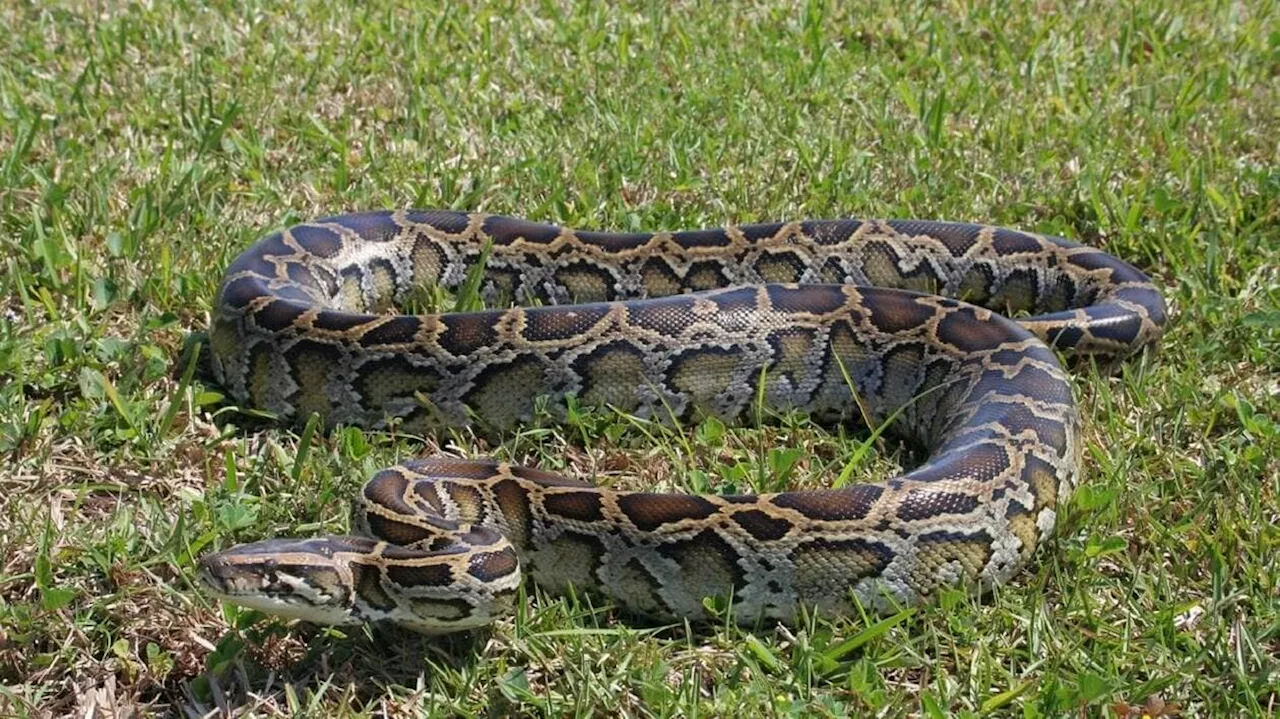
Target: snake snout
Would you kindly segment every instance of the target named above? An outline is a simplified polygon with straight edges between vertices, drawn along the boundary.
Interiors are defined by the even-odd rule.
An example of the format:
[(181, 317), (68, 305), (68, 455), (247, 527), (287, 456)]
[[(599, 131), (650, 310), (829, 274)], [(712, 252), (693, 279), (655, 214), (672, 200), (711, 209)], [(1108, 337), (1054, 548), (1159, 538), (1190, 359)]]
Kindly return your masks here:
[(198, 566), (197, 583), (206, 590), (219, 594), (226, 594), (216, 555), (207, 555), (199, 559)]

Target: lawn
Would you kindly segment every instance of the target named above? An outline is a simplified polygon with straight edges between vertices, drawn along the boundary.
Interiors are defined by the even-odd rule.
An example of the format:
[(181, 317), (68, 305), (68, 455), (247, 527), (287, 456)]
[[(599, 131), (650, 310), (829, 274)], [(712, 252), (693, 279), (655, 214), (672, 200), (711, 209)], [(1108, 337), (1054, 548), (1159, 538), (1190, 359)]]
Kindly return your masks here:
[[(26, 3), (0, 6), (0, 195), (0, 716), (238, 713), (271, 716), (459, 715), (808, 716), (1270, 716), (1280, 702), (1280, 295), (1280, 8), (1274, 2), (974, 3), (743, 4), (389, 3)], [(494, 445), (463, 432), (420, 439), (351, 429), (307, 436), (236, 413), (180, 354), (192, 335), (205, 329), (221, 269), (261, 234), (294, 221), (351, 210), (406, 206), (467, 208), (597, 229), (685, 229), (739, 222), (843, 216), (912, 217), (987, 222), (1061, 235), (1104, 248), (1157, 277), (1173, 313), (1162, 347), (1111, 371), (1075, 366), (1072, 377), (1085, 425), (1084, 480), (1036, 564), (990, 598), (953, 595), (904, 615), (744, 629), (638, 626), (587, 600), (549, 597), (529, 586), (518, 614), (484, 632), (428, 641), (387, 627), (328, 630), (222, 607), (195, 590), (193, 557), (244, 540), (345, 530), (348, 502), (371, 471), (400, 459), (435, 453), (508, 458), (619, 486), (681, 491), (823, 486), (864, 444), (799, 419), (733, 429), (710, 423), (659, 434), (622, 416), (591, 415), (567, 427), (531, 428)], [(891, 444), (864, 456), (854, 478), (884, 477), (898, 460)]]

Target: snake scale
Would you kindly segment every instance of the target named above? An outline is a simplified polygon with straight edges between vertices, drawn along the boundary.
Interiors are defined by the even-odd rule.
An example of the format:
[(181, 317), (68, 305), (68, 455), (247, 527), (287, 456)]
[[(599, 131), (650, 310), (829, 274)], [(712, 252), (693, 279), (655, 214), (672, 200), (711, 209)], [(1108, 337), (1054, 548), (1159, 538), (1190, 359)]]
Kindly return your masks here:
[[(260, 541), (204, 556), (199, 564), (202, 585), (225, 601), (328, 625), (384, 620), (431, 634), (479, 627), (511, 610), (523, 574), (551, 592), (589, 592), (630, 613), (662, 620), (706, 620), (726, 606), (739, 623), (795, 620), (805, 612), (838, 615), (918, 604), (948, 586), (985, 591), (1011, 578), (1052, 531), (1057, 508), (1077, 481), (1080, 454), (1079, 418), (1057, 350), (1069, 357), (1124, 358), (1160, 338), (1167, 317), (1164, 299), (1145, 274), (1108, 254), (1067, 240), (997, 227), (930, 221), (817, 220), (668, 233), (592, 233), (487, 214), (410, 210), (357, 213), (317, 220), (271, 234), (243, 253), (225, 272), (209, 332), (214, 377), (235, 401), (300, 425), (315, 413), (326, 427), (345, 425), (424, 432), (469, 425), (501, 434), (545, 411), (562, 418), (567, 398), (656, 420), (742, 419), (759, 407), (809, 413), (818, 421), (880, 427), (922, 450), (924, 462), (886, 481), (778, 494), (707, 496), (618, 491), (507, 463), (440, 458), (409, 461), (375, 473), (354, 504), (355, 535)], [(458, 290), (471, 276), (490, 311), (415, 315), (396, 310), (427, 286)]]

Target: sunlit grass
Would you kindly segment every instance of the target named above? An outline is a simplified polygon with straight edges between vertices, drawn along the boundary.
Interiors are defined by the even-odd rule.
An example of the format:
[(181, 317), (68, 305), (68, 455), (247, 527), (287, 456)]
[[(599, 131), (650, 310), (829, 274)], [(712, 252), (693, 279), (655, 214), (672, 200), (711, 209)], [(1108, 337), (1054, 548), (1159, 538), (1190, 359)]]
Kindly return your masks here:
[[(644, 715), (1116, 716), (1177, 706), (1188, 716), (1269, 716), (1280, 701), (1280, 589), (1272, 562), (1280, 549), (1280, 301), (1280, 40), (1275, 3), (1156, 3), (912, 4), (488, 4), (13, 4), (0, 11), (0, 359), (0, 714), (61, 715), (109, 705), (187, 714), (234, 706), (251, 714)], [(190, 332), (202, 330), (222, 267), (268, 228), (345, 210), (409, 206), (484, 209), (593, 229), (683, 229), (741, 221), (856, 215), (985, 221), (1067, 236), (1101, 246), (1153, 273), (1164, 286), (1175, 316), (1162, 350), (1106, 375), (1082, 366), (1073, 374), (1086, 426), (1085, 481), (1038, 564), (987, 601), (957, 594), (904, 616), (749, 630), (637, 626), (588, 601), (546, 597), (531, 587), (519, 614), (478, 635), (426, 642), (378, 627), (339, 632), (286, 624), (214, 605), (192, 588), (193, 556), (235, 540), (344, 530), (348, 500), (373, 469), (419, 454), (497, 455), (613, 484), (681, 492), (828, 485), (856, 458), (855, 476), (882, 476), (898, 458), (790, 417), (756, 430), (704, 424), (673, 432), (598, 413), (560, 427), (531, 427), (495, 446), (462, 432), (428, 440), (349, 430), (308, 438), (224, 412), (216, 389), (188, 376), (179, 353)]]

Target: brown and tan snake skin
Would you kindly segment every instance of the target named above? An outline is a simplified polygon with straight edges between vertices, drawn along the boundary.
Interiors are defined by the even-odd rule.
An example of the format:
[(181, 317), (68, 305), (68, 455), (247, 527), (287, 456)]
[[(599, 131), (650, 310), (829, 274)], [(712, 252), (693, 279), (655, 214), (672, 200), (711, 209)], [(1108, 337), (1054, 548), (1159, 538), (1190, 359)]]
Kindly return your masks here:
[[(510, 610), (523, 574), (552, 592), (583, 591), (607, 598), (623, 610), (662, 619), (708, 619), (707, 598), (729, 607), (735, 621), (794, 620), (803, 612), (837, 615), (916, 604), (948, 586), (991, 589), (1021, 568), (1054, 527), (1056, 509), (1077, 482), (1080, 449), (1077, 413), (1065, 371), (1047, 342), (1070, 356), (1125, 357), (1160, 338), (1166, 318), (1164, 300), (1145, 274), (1104, 252), (1057, 238), (1000, 228), (928, 221), (811, 221), (658, 234), (589, 233), (504, 217), (446, 211), (356, 213), (307, 223), (270, 235), (241, 255), (225, 273), (210, 332), (214, 374), (234, 400), (299, 425), (316, 413), (328, 428), (343, 424), (421, 432), (470, 424), (501, 433), (529, 420), (539, 407), (562, 412), (567, 398), (654, 419), (742, 418), (755, 409), (758, 396), (773, 410), (802, 410), (822, 421), (880, 425), (899, 412), (887, 429), (927, 454), (920, 466), (886, 481), (823, 490), (749, 496), (700, 496), (619, 491), (502, 463), (453, 459), (411, 461), (376, 473), (356, 503), (355, 524), (363, 536), (267, 540), (203, 557), (202, 583), (226, 601), (324, 624), (386, 620), (428, 633), (480, 627)], [(399, 315), (392, 310), (428, 285), (456, 290), (483, 257), (480, 293), (489, 306), (539, 303), (544, 306), (449, 314)]]

